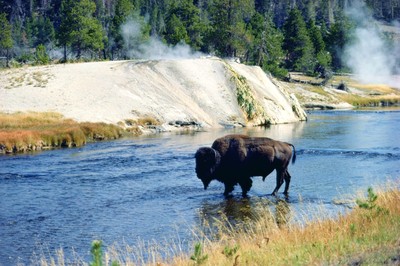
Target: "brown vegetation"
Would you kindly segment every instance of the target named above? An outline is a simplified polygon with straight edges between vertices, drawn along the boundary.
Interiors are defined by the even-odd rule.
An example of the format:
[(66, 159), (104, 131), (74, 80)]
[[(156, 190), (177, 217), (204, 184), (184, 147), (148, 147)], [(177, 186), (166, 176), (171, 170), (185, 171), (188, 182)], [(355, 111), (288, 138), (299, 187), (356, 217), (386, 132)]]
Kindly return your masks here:
[(123, 130), (118, 126), (102, 123), (79, 123), (70, 119), (64, 118), (61, 114), (50, 112), (41, 113), (33, 112), (24, 113), (21, 112), (12, 114), (0, 113), (0, 153), (11, 153), (31, 151), (60, 147), (67, 147), (82, 146), (88, 141), (115, 139), (121, 137)]

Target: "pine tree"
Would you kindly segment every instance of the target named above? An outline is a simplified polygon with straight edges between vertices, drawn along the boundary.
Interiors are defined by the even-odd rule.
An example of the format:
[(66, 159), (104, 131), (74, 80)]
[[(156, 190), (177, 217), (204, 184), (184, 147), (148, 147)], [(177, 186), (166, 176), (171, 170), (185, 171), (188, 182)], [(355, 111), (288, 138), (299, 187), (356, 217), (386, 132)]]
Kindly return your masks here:
[(61, 8), (62, 19), (58, 34), (58, 38), (60, 45), (64, 46), (64, 60), (66, 60), (66, 52), (67, 46), (72, 47), (73, 51), (76, 52), (76, 56), (79, 60), (85, 50), (90, 50), (96, 54), (105, 47), (103, 41), (104, 35), (102, 27), (99, 21), (93, 16), (97, 7), (94, 2), (90, 0), (81, 0), (77, 1), (69, 0), (63, 0)]
[(56, 34), (57, 40), (58, 40), (58, 44), (63, 47), (64, 50), (63, 55), (63, 61), (66, 62), (67, 60), (67, 48), (68, 46), (71, 42), (70, 31), (72, 30), (69, 26), (73, 23), (73, 19), (71, 15), (74, 1), (72, 0), (62, 0), (60, 10), (60, 17), (62, 17), (59, 28)]
[(211, 24), (211, 30), (208, 41), (213, 43), (215, 51), (221, 56), (228, 57), (243, 57), (246, 53), (250, 44), (251, 38), (246, 30), (247, 25), (255, 11), (254, 5), (254, 1), (246, 0), (247, 1), (231, 0), (217, 0), (212, 2), (209, 9)]
[(325, 43), (322, 36), (321, 29), (314, 24), (316, 23), (312, 20), (309, 20), (308, 25), (308, 33), (315, 49), (315, 55), (317, 60), (317, 64), (315, 68), (315, 70), (316, 74), (321, 75), (319, 76), (325, 77), (329, 71), (330, 66), (331, 62), (331, 58), (330, 54), (326, 51), (325, 44)]
[(122, 51), (124, 47), (124, 41), (123, 37), (121, 33), (121, 26), (126, 23), (129, 18), (134, 12), (134, 7), (130, 0), (117, 0), (115, 7), (115, 12), (111, 22), (110, 36), (110, 40), (112, 40), (111, 47), (111, 58), (114, 59), (118, 52)]
[(328, 50), (332, 57), (332, 68), (337, 71), (342, 69), (345, 67), (342, 61), (342, 55), (344, 51), (345, 44), (350, 40), (350, 34), (352, 26), (348, 19), (342, 14), (331, 27), (329, 33), (326, 38), (327, 38)]
[(45, 18), (44, 16), (34, 16), (28, 21), (27, 26), (27, 31), (29, 38), (31, 47), (35, 47), (41, 44), (46, 45), (53, 42), (55, 38), (55, 31), (52, 23), (49, 18)]
[[(200, 20), (200, 12), (199, 8), (194, 5), (192, 0), (181, 0), (179, 1), (174, 1), (169, 5), (166, 17), (166, 25), (165, 29), (164, 36), (168, 43), (175, 45), (177, 42), (183, 41), (191, 46), (195, 49), (199, 49), (203, 43), (203, 39), (202, 41), (204, 27)], [(175, 29), (172, 27), (176, 27)]]
[(167, 5), (169, 1), (159, 0), (133, 0), (134, 4), (140, 15), (146, 17), (146, 20), (150, 27), (150, 32), (152, 36), (161, 36), (165, 32), (166, 22), (165, 24), (167, 13)]
[[(232, 22), (230, 19), (231, 15), (230, 14), (231, 11), (229, 6), (228, 8), (228, 1), (224, 2), (220, 0), (214, 2), (209, 8), (210, 17), (211, 23), (212, 28), (210, 33), (208, 42), (213, 44), (213, 47), (216, 51), (218, 55), (223, 56), (232, 56), (233, 50), (232, 45), (230, 42), (232, 36), (230, 26)], [(213, 42), (210, 41), (213, 40)]]
[(168, 43), (174, 45), (181, 42), (189, 43), (189, 37), (186, 29), (183, 22), (174, 14), (173, 14), (167, 19), (166, 31), (164, 35)]
[(316, 64), (314, 53), (314, 48), (312, 43), (309, 37), (305, 22), (300, 12), (296, 7), (290, 11), (289, 16), (284, 25), (284, 34), (285, 38), (284, 43), (284, 48), (287, 52), (287, 67), (292, 70), (310, 74), (314, 72), (314, 68)]
[(7, 17), (5, 13), (1, 13), (0, 16), (0, 48), (1, 50), (5, 50), (6, 58), (6, 66), (9, 67), (10, 51), (10, 50), (13, 46), (12, 33), (12, 29), (11, 25), (7, 19)]
[(269, 72), (278, 77), (282, 78), (287, 75), (287, 71), (282, 66), (284, 55), (282, 48), (283, 40), (283, 36), (281, 32), (275, 27), (270, 16), (264, 18), (260, 13), (256, 12), (253, 16), (250, 21), (251, 31), (254, 37), (251, 60), (250, 62), (263, 68), (264, 70)]

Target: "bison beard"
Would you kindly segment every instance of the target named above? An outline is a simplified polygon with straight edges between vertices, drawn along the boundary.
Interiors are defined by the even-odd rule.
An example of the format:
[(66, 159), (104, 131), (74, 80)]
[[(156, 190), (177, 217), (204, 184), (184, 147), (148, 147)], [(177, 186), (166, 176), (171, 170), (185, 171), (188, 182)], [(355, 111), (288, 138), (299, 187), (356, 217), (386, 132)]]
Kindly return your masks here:
[[(266, 177), (274, 170), (276, 170), (276, 186), (272, 193), (274, 196), (285, 181), (285, 187), (284, 194), (287, 196), (291, 177), (287, 169), (291, 157), (294, 164), (296, 158), (295, 147), (291, 144), (274, 140), (269, 138), (251, 137), (243, 135), (228, 135), (214, 141), (211, 148), (207, 147), (203, 147), (198, 149), (195, 155), (196, 163), (196, 173), (198, 178), (202, 180), (205, 190), (213, 179), (217, 180), (225, 184), (224, 196), (228, 196), (233, 190), (235, 185), (240, 184), (243, 196), (246, 196), (252, 185), (251, 177), (256, 176), (262, 176), (264, 181)], [(292, 155), (292, 147), (293, 149), (293, 158)]]

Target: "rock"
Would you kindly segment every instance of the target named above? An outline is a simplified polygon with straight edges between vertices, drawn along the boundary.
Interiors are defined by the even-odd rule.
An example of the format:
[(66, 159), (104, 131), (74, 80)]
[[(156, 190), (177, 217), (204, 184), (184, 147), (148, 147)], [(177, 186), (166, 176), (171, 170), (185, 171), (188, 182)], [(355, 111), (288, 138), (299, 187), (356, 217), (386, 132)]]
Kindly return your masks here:
[(350, 90), (348, 89), (347, 85), (343, 82), (341, 82), (337, 87), (336, 89), (343, 91), (347, 91), (346, 92)]

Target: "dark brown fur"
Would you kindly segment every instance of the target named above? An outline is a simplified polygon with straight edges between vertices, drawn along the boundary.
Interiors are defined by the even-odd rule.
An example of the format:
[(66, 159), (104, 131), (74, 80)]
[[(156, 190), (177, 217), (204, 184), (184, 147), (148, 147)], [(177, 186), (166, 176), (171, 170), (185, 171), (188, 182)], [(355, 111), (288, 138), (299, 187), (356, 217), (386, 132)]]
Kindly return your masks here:
[[(276, 170), (276, 186), (272, 194), (275, 195), (285, 180), (285, 187), (284, 194), (287, 195), (291, 177), (287, 170), (291, 157), (294, 164), (296, 158), (295, 147), (291, 144), (267, 138), (255, 137), (251, 137), (244, 135), (228, 135), (214, 141), (211, 148), (205, 147), (198, 149), (195, 156), (196, 160), (196, 171), (197, 175), (202, 181), (206, 190), (211, 181), (215, 179), (225, 184), (224, 195), (229, 195), (233, 190), (235, 185), (240, 184), (244, 197), (252, 186), (251, 176), (262, 176), (263, 180), (274, 170)], [(292, 147), (293, 149), (293, 159), (292, 156)]]

